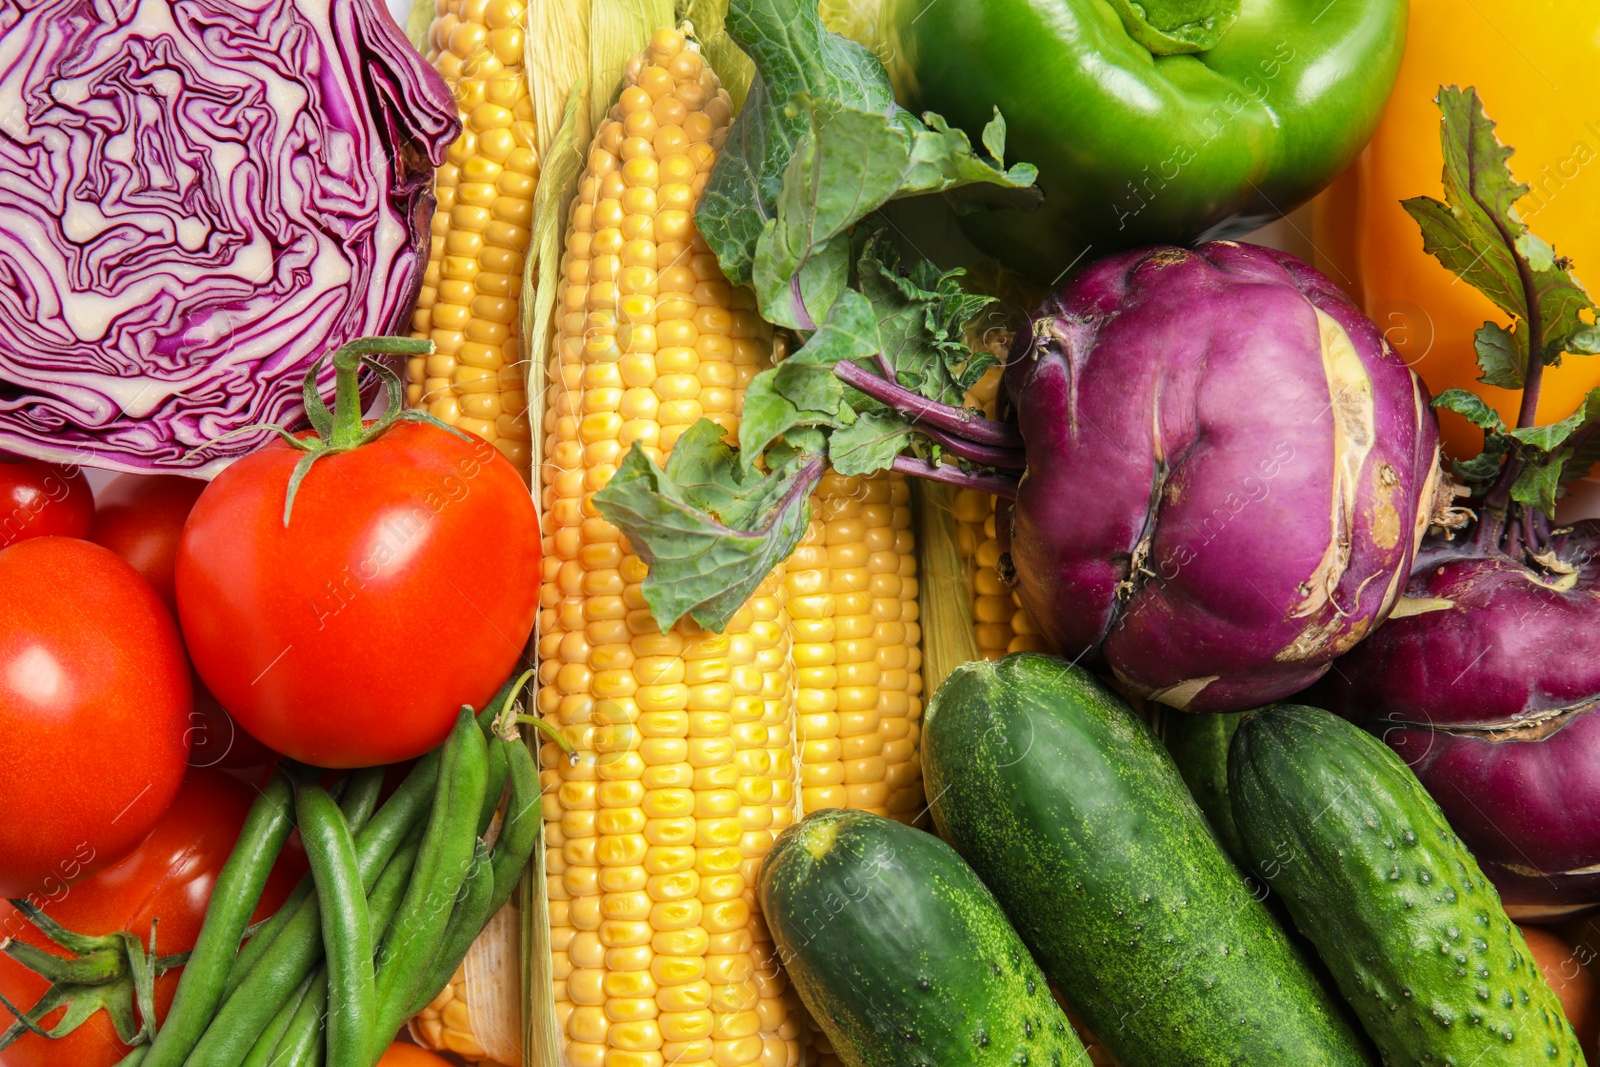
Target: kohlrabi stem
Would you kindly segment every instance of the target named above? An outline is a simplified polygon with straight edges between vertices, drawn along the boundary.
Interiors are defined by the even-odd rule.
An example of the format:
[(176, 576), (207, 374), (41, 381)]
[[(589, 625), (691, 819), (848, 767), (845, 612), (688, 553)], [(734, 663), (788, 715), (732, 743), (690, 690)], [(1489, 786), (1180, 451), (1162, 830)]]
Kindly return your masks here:
[[(1473, 197), (1492, 221), (1516, 264), (1525, 304), (1524, 324), (1526, 329), (1528, 359), (1524, 372), (1524, 384), (1518, 412), (1517, 429), (1535, 426), (1542, 382), (1544, 331), (1537, 283), (1530, 264), (1516, 248), (1516, 240), (1496, 212), (1491, 210), (1473, 193)], [(1523, 460), (1514, 448), (1508, 455), (1501, 474), (1483, 500), (1485, 509), (1499, 514), (1503, 529), (1508, 516), (1511, 490), (1522, 470)]]
[(1025, 470), (1027, 465), (1025, 452), (1019, 450), (976, 443), (921, 424), (916, 428), (950, 455), (978, 465), (1005, 470)]
[(894, 382), (889, 381), (848, 360), (841, 360), (835, 366), (835, 375), (850, 386), (890, 407), (922, 430), (922, 424), (974, 443), (1020, 450), (1023, 446), (1021, 435), (1013, 425), (986, 418), (966, 409), (928, 399)]
[(965, 471), (952, 464), (933, 464), (911, 456), (902, 455), (896, 457), (893, 463), (893, 469), (907, 475), (951, 484), (962, 488), (975, 489), (995, 496), (1015, 500), (1018, 489), (1018, 479), (1006, 475), (984, 472)]

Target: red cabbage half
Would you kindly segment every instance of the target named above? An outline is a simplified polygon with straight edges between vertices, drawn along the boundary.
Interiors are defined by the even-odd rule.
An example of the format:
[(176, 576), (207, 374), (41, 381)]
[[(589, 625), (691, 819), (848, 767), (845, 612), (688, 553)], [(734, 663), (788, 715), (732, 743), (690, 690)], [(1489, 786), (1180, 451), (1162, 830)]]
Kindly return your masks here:
[(354, 338), (403, 329), (426, 263), (432, 172), (459, 128), (448, 86), (413, 49), (379, 0), (0, 0), (0, 450), (126, 471), (193, 470), (208, 474), (260, 444), (263, 435), (246, 434), (200, 449), (240, 426), (291, 421), (300, 415), (301, 379), (312, 360)]

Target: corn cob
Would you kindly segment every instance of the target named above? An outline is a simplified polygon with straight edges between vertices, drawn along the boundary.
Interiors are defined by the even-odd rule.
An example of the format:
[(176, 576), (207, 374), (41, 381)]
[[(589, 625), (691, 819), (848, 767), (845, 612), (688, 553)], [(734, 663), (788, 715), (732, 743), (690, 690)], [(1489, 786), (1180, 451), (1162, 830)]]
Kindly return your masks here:
[(693, 210), (731, 119), (731, 104), (696, 51), (676, 32), (662, 29), (628, 69), (621, 95), (597, 133), (570, 216), (550, 361), (543, 482), (546, 539), (539, 650), (539, 709), (579, 750), (572, 761), (548, 743), (543, 749), (548, 889), (557, 1018), (569, 1067), (775, 1067), (799, 1062), (799, 1031), (754, 901), (754, 872), (777, 832), (794, 820), (793, 695), (783, 573), (771, 575), (719, 636), (683, 622), (663, 635), (652, 620), (640, 590), (647, 568), (591, 504), (634, 441), (658, 461), (702, 414), (735, 432), (743, 389), (768, 358), (771, 344), (747, 294), (735, 294), (692, 225)]
[[(973, 623), (979, 651), (985, 659), (994, 660), (1010, 652), (1047, 650), (1012, 589), (1001, 579), (998, 569), (1000, 552), (996, 534), (995, 498), (979, 491), (963, 489), (956, 494), (954, 504), (958, 541), (963, 559), (971, 562)], [(981, 407), (989, 417), (995, 417), (1001, 373), (999, 368), (993, 368), (981, 378), (968, 394), (968, 402)]]
[(539, 172), (534, 109), (525, 70), (523, 22), (527, 0), (438, 0), (427, 57), (453, 87), (464, 129), (436, 174), (437, 209), (433, 217), (431, 251), (413, 320), (413, 336), (434, 341), (434, 355), (411, 358), (406, 369), (408, 406), (425, 408), (445, 423), (475, 433), (498, 448), (527, 476), (531, 453), (525, 386), (527, 359), (520, 334), (519, 297), (531, 234), (533, 197)]
[(813, 494), (811, 523), (788, 564), (786, 580), (797, 681), (797, 711), (802, 811), (834, 807), (858, 808), (912, 822), (923, 809), (918, 751), (921, 709), (920, 634), (908, 488), (902, 475), (887, 473), (865, 478), (843, 477), (829, 471)]

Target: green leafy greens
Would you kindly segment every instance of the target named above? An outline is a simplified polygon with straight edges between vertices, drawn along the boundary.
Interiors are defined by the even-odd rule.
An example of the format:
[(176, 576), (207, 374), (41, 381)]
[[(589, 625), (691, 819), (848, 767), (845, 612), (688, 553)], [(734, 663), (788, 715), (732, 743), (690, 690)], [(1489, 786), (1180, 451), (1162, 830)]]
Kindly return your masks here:
[(890, 200), (917, 195), (986, 192), (952, 202), (958, 211), (981, 201), (1038, 202), (1032, 165), (1003, 165), (1005, 126), (998, 112), (982, 133), (983, 154), (936, 114), (917, 116), (896, 106), (887, 73), (868, 49), (824, 29), (815, 3), (804, 0), (730, 0), (726, 32), (754, 63), (755, 75), (698, 205), (696, 225), (732, 283), (752, 286), (762, 317), (797, 342), (793, 352), (748, 384), (735, 452), (718, 426), (704, 419), (678, 441), (663, 471), (636, 444), (594, 504), (623, 531), (651, 568), (642, 590), (657, 623), (665, 630), (686, 614), (707, 629), (720, 630), (768, 572), (794, 549), (809, 521), (809, 495), (827, 464), (846, 476), (888, 469), (908, 447), (935, 461), (942, 453), (890, 408), (844, 383), (834, 371), (851, 361), (928, 400), (959, 407), (965, 392), (994, 361), (992, 354), (970, 350), (963, 338), (964, 325), (992, 301), (962, 290), (961, 271), (941, 271), (928, 261), (902, 265), (877, 210)]
[(1543, 367), (1559, 365), (1563, 354), (1594, 354), (1600, 350), (1600, 329), (1594, 322), (1596, 307), (1571, 271), (1573, 265), (1527, 228), (1514, 206), (1530, 189), (1513, 178), (1508, 161), (1514, 150), (1500, 142), (1474, 88), (1445, 87), (1439, 92), (1445, 202), (1422, 196), (1402, 202), (1422, 230), (1424, 250), (1514, 318), (1510, 327), (1487, 321), (1476, 333), (1475, 348), (1484, 384), (1524, 392), (1522, 425), (1510, 428), (1487, 401), (1467, 390), (1447, 389), (1434, 400), (1435, 406), (1457, 413), (1485, 431), (1485, 448), (1478, 457), (1456, 463), (1456, 474), (1493, 509), (1503, 513), (1508, 500), (1552, 514), (1563, 482), (1585, 475), (1600, 451), (1594, 440), (1600, 421), (1600, 389), (1588, 395), (1571, 416), (1544, 426), (1531, 425)]

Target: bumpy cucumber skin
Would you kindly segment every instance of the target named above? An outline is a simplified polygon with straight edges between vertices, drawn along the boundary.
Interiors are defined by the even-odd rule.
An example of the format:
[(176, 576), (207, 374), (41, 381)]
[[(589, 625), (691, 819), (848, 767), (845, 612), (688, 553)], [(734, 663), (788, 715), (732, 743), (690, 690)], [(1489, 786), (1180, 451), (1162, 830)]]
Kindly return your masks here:
[(825, 809), (782, 832), (762, 865), (758, 885), (763, 913), (789, 977), (836, 1052), (849, 1067), (1090, 1067), (1087, 1053), (1049, 991), (1043, 975), (987, 889), (953, 850), (930, 834), (866, 812)]
[(1234, 823), (1228, 789), (1226, 769), (1229, 744), (1245, 713), (1211, 714), (1192, 714), (1162, 707), (1158, 730), (1161, 738), (1195, 800), (1227, 852), (1237, 860), (1243, 855), (1241, 841)]
[(1087, 673), (1053, 657), (1022, 652), (995, 662), (966, 664), (949, 677), (928, 706), (924, 737), (924, 773), (937, 827), (991, 888), (1058, 990), (1124, 1067), (1267, 1067), (1350, 1067), (1374, 1062), (1334, 998), (1321, 986), (1218, 844), (1167, 753), (1124, 703)]
[(1519, 931), (1506, 915), (1497, 893), (1405, 763), (1386, 744), (1335, 714), (1286, 704), (1251, 715), (1239, 728), (1230, 752), (1229, 773), (1236, 824), (1255, 867), (1280, 893), (1301, 932), (1313, 942), (1384, 1059), (1391, 1067), (1581, 1067), (1585, 1062), (1577, 1040)]

